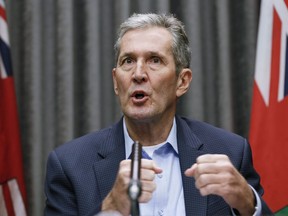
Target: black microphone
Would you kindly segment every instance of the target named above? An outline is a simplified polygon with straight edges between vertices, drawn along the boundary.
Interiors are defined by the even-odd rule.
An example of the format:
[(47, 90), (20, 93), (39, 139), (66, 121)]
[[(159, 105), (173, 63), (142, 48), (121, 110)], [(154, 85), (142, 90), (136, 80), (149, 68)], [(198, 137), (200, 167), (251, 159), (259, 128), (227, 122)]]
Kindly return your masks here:
[(131, 215), (134, 216), (139, 216), (140, 214), (139, 204), (138, 199), (140, 197), (142, 189), (141, 185), (140, 176), (140, 172), (142, 153), (142, 148), (141, 144), (137, 141), (133, 143), (132, 150), (131, 170), (130, 180), (128, 188), (128, 194), (131, 201)]

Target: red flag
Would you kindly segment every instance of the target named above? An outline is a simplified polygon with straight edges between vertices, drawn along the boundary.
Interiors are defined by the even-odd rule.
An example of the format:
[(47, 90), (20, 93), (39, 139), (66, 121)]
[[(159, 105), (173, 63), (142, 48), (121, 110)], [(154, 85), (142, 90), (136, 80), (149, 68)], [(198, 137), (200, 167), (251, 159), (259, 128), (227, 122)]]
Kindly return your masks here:
[(20, 141), (19, 127), (18, 122), (16, 101), (13, 78), (12, 77), (12, 66), (10, 56), (9, 40), (6, 16), (5, 7), (3, 0), (0, 0), (0, 215), (3, 216), (26, 216), (26, 212), (25, 205), (26, 201), (25, 199), (26, 195), (24, 182)]
[(261, 182), (265, 190), (264, 199), (272, 210), (275, 212), (288, 206), (288, 146), (288, 8), (288, 0), (262, 0), (258, 37), (254, 87), (251, 117), (250, 134), (250, 141), (253, 152), (254, 162), (255, 166), (261, 177)]

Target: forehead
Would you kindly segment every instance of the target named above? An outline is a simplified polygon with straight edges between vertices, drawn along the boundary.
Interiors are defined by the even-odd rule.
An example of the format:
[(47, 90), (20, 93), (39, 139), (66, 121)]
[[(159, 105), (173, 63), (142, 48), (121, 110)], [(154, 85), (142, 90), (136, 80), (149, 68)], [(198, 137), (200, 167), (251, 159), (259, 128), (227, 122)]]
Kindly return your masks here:
[(161, 27), (145, 27), (147, 28), (136, 29), (130, 30), (124, 34), (121, 40), (120, 45), (120, 55), (124, 52), (142, 51), (155, 52), (164, 51), (162, 52), (169, 51), (170, 53), (172, 46), (172, 36), (170, 32), (166, 29)]

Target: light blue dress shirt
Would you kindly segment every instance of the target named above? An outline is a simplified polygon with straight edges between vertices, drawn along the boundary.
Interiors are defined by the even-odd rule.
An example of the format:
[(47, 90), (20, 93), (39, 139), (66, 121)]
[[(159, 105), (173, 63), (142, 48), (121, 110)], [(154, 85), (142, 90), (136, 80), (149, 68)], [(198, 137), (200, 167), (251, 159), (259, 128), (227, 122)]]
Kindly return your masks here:
[[(140, 210), (141, 216), (166, 216), (185, 215), (185, 208), (183, 188), (181, 172), (179, 160), (177, 140), (177, 132), (176, 121), (174, 117), (172, 128), (166, 141), (162, 143), (152, 146), (144, 147), (143, 145), (144, 154), (150, 157), (147, 159), (151, 159), (163, 170), (161, 174), (157, 174), (154, 180), (157, 186), (154, 192), (151, 200), (147, 203), (140, 203)], [(125, 142), (125, 147), (126, 159), (128, 159), (132, 151), (132, 146), (134, 142), (129, 135), (127, 129), (124, 119), (123, 126)], [(252, 188), (257, 200), (257, 206), (256, 211), (253, 216), (261, 216), (261, 204), (259, 196), (255, 190), (251, 187)], [(231, 210), (235, 216), (234, 213), (231, 208)]]

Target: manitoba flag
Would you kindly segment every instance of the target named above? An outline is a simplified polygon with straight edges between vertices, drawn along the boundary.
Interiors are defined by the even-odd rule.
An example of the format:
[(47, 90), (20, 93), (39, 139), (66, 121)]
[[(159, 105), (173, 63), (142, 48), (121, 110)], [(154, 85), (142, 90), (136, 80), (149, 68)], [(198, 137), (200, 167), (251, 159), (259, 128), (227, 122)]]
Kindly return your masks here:
[(275, 212), (288, 210), (288, 7), (288, 0), (262, 0), (258, 37), (253, 98), (251, 116), (250, 135), (249, 139), (252, 147), (255, 166), (261, 177), (261, 182), (265, 190), (264, 199), (272, 210)]
[(0, 0), (0, 216), (26, 216), (25, 203), (25, 190), (23, 173), (19, 129), (17, 115), (16, 101), (12, 71), (9, 44), (7, 24), (4, 1)]

